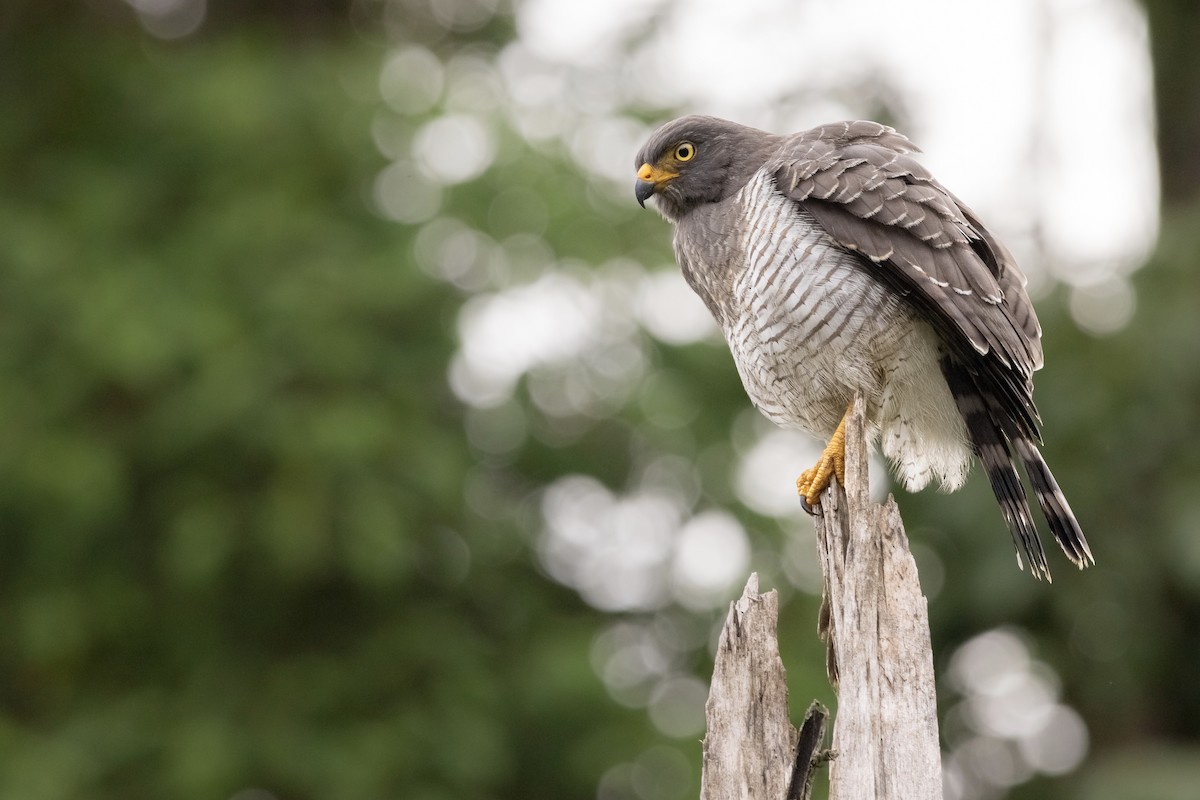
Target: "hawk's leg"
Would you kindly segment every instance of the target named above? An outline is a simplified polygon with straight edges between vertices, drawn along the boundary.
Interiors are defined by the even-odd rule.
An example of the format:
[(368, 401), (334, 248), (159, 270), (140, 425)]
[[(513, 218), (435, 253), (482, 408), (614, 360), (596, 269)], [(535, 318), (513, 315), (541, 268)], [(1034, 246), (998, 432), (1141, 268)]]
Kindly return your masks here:
[(832, 477), (836, 475), (840, 485), (845, 485), (845, 423), (853, 404), (848, 407), (817, 463), (814, 467), (804, 471), (797, 479), (796, 484), (798, 492), (809, 508), (820, 504), (820, 496), (829, 485)]

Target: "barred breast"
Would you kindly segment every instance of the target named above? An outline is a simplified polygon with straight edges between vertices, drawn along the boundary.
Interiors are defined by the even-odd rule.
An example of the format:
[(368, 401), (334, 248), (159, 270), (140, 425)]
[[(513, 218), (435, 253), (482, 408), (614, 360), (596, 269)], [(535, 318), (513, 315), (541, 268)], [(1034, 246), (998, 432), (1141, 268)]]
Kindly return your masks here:
[(950, 490), (964, 483), (971, 456), (965, 427), (940, 368), (941, 348), (937, 335), (900, 297), (870, 277), (860, 257), (838, 245), (800, 206), (777, 191), (772, 177), (761, 170), (733, 200), (732, 209), (740, 210), (744, 224), (735, 227), (743, 232), (728, 270), (731, 298), (721, 323), (747, 393), (761, 412), (780, 426), (802, 429), (826, 440), (832, 434), (856, 391), (863, 393), (873, 428), (902, 482), (912, 491), (923, 487), (934, 478)]

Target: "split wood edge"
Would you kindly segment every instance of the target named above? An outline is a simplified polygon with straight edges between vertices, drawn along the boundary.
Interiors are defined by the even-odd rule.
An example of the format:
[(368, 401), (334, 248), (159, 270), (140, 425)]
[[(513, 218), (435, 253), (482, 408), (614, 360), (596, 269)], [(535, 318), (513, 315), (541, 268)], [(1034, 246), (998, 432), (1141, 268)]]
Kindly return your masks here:
[(830, 763), (830, 800), (942, 800), (942, 788), (936, 698), (927, 609), (900, 516), (892, 498), (882, 505), (872, 503), (868, 496), (867, 451), (862, 398), (857, 399), (846, 423), (846, 492), (835, 483), (823, 494), (820, 514), (814, 518), (825, 586), (818, 628), (827, 646), (827, 667), (838, 698), (831, 751), (822, 749), (827, 712), (814, 700), (799, 732), (789, 723), (786, 674), (779, 655), (777, 633), (778, 597), (775, 591), (759, 594), (757, 574), (751, 576), (740, 599), (734, 602), (720, 637), (706, 713), (700, 800), (807, 800), (816, 767)]

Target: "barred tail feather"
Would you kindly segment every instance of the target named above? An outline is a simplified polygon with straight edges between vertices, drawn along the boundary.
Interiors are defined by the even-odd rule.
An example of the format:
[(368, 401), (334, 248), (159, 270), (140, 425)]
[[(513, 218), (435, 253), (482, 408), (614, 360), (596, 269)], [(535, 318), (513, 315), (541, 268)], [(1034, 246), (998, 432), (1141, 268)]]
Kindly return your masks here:
[(973, 447), (981, 462), (1017, 549), (1018, 564), (1022, 565), (1022, 553), (1029, 564), (1031, 573), (1036, 578), (1050, 581), (1051, 577), (1046, 558), (1031, 512), (1024, 487), (1014, 466), (1013, 459), (1005, 435), (997, 423), (993, 411), (994, 401), (990, 402), (988, 396), (981, 391), (970, 374), (960, 366), (944, 359), (942, 366), (944, 375), (964, 421)]
[(1081, 569), (1096, 563), (1081, 528), (1068, 503), (1035, 443), (1027, 438), (1020, 437), (1015, 440), (1016, 449), (1022, 460), (1032, 488), (1055, 539), (1071, 561)]
[[(1020, 566), (1022, 551), (1029, 563), (1031, 573), (1035, 578), (1051, 580), (1045, 553), (1028, 503), (1025, 489), (1014, 466), (1008, 446), (988, 414), (976, 415), (974, 422), (967, 418), (967, 427), (1002, 513), (1018, 549), (1017, 558)], [(982, 400), (976, 394), (975, 399)]]

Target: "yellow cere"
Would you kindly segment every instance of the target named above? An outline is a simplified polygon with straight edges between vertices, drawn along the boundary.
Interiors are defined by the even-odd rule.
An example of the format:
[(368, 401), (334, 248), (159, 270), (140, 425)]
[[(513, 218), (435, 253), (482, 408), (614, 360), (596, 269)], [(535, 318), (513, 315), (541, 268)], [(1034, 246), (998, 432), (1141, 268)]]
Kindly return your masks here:
[(678, 173), (661, 165), (651, 165), (647, 163), (642, 165), (639, 169), (637, 174), (637, 178), (642, 181), (649, 182), (657, 185), (678, 177)]

